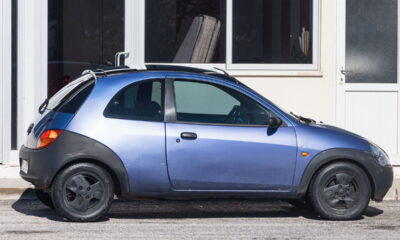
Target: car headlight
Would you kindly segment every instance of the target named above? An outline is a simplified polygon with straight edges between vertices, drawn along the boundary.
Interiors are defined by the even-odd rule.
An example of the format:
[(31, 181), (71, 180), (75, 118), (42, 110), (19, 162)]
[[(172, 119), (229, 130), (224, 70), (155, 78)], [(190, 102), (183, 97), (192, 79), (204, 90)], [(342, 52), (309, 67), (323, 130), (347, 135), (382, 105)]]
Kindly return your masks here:
[(379, 147), (379, 146), (375, 144), (370, 142), (370, 146), (372, 153), (377, 161), (381, 166), (391, 166), (389, 158), (385, 151)]

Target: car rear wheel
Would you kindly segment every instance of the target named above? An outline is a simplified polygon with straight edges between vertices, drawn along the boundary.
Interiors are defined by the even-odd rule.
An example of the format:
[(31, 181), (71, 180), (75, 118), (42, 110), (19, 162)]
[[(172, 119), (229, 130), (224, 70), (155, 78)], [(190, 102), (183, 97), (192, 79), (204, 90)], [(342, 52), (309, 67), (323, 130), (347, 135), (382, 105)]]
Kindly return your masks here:
[(54, 207), (51, 197), (50, 193), (46, 192), (42, 189), (39, 189), (35, 188), (34, 191), (38, 199), (45, 205), (51, 208), (55, 208)]
[(52, 196), (55, 209), (60, 215), (72, 221), (77, 221), (81, 222), (86, 221), (95, 221), (105, 216), (111, 206), (114, 194), (114, 191), (112, 179), (107, 171), (97, 165), (89, 163), (81, 163), (71, 166), (62, 171), (56, 178), (52, 186)]
[(312, 181), (309, 190), (309, 197), (312, 205), (319, 215), (325, 219), (334, 220), (350, 220), (359, 218), (368, 205), (371, 195), (371, 187), (369, 179), (365, 172), (361, 168), (354, 164), (346, 162), (337, 162), (329, 165), (320, 170), (315, 176)]

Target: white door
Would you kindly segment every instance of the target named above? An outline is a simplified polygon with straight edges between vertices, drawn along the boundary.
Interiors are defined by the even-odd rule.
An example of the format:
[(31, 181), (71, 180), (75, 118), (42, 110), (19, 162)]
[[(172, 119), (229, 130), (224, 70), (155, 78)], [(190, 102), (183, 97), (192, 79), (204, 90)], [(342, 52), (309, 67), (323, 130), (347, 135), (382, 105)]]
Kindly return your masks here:
[(337, 85), (337, 125), (365, 137), (381, 146), (390, 155), (392, 164), (400, 164), (399, 146), (400, 128), (399, 122), (400, 118), (400, 103), (398, 73), (399, 66), (398, 59), (398, 0), (338, 0), (338, 44)]

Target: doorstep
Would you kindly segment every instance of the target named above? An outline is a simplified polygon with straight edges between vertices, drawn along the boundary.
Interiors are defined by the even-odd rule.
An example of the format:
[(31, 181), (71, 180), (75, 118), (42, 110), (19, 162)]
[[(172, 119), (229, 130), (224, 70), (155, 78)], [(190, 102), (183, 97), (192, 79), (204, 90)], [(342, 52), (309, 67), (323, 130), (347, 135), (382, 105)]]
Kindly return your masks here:
[[(0, 199), (1, 195), (12, 194), (21, 194), (26, 190), (33, 187), (33, 185), (20, 178), (19, 173), (19, 166), (7, 165), (0, 165)], [(400, 200), (400, 166), (394, 166), (394, 181), (392, 187), (386, 195), (384, 200)]]

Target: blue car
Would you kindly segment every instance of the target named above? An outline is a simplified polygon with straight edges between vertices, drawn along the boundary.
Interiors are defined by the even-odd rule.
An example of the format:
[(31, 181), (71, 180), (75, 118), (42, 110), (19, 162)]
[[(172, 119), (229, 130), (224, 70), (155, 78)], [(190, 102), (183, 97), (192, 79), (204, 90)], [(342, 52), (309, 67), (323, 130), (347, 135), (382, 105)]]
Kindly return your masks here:
[(359, 218), (371, 200), (382, 201), (393, 182), (393, 172), (387, 154), (375, 144), (353, 133), (284, 111), (234, 78), (229, 75), (207, 70), (176, 66), (147, 65), (147, 70), (137, 70), (124, 67), (85, 72), (43, 103), (39, 108), (40, 116), (29, 126), (26, 144), (20, 148), (20, 176), (35, 185), (38, 198), (45, 204), (53, 208), (62, 216), (72, 221), (95, 221), (107, 214), (115, 195), (123, 199), (148, 198), (174, 198), (185, 199), (208, 198), (255, 198), (288, 200), (295, 205), (312, 206), (321, 218), (333, 220), (347, 220)]

